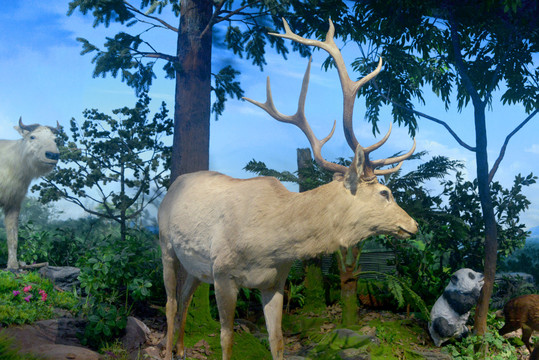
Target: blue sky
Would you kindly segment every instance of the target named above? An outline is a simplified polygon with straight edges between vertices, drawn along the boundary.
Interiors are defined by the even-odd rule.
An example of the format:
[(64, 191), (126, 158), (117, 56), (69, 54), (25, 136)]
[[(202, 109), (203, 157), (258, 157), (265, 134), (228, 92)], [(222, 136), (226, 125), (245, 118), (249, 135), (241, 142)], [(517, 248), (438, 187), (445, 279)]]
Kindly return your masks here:
[[(76, 14), (66, 17), (68, 1), (18, 1), (6, 2), (0, 15), (0, 138), (16, 140), (19, 136), (13, 128), (21, 115), (25, 123), (59, 124), (67, 126), (71, 117), (82, 121), (82, 111), (87, 108), (96, 108), (104, 112), (124, 106), (133, 106), (136, 100), (134, 92), (118, 79), (109, 76), (105, 78), (93, 78), (92, 55), (80, 56), (81, 46), (75, 39), (82, 36), (100, 47), (106, 36), (112, 36), (122, 28), (117, 26), (92, 28), (93, 17)], [(222, 117), (211, 124), (210, 168), (237, 177), (250, 177), (241, 169), (253, 158), (264, 162), (271, 168), (294, 171), (296, 167), (296, 148), (309, 146), (306, 138), (297, 128), (271, 119), (263, 111), (244, 101), (230, 100)], [(235, 58), (231, 54), (215, 49), (215, 72), (221, 63), (232, 63), (242, 71), (241, 81), (246, 96), (259, 101), (265, 101), (265, 78), (270, 75), (276, 107), (282, 112), (289, 114), (295, 112), (300, 85), (308, 60), (292, 54), (285, 60), (269, 51), (266, 65), (262, 73), (247, 61)], [(307, 104), (307, 116), (318, 138), (324, 138), (331, 128), (333, 120), (341, 118), (341, 94), (336, 71), (324, 72), (319, 68), (326, 55), (315, 52)], [(539, 119), (537, 115), (525, 128), (512, 138), (501, 166), (494, 178), (507, 187), (511, 185), (515, 174), (539, 174)], [(430, 156), (441, 154), (466, 162), (468, 178), (473, 178), (475, 171), (474, 154), (461, 147), (442, 127), (427, 120), (420, 119), (417, 137), (417, 151), (428, 150)], [(492, 166), (506, 135), (527, 116), (521, 106), (502, 106), (498, 100), (500, 94), (495, 94), (492, 110), (487, 114), (489, 143), (489, 161)], [(473, 113), (471, 108), (458, 113), (454, 107), (447, 113), (439, 100), (426, 90), (426, 106), (418, 106), (418, 110), (448, 122), (465, 142), (474, 145)], [(385, 146), (373, 153), (373, 158), (387, 157), (398, 151), (410, 149), (412, 142), (406, 129), (396, 127)], [(173, 110), (174, 82), (158, 76), (151, 89), (152, 106), (156, 111), (162, 100)], [(336, 133), (322, 150), (326, 160), (351, 156), (352, 152), (346, 143), (339, 122)], [(355, 106), (355, 132), (361, 144), (367, 146), (376, 141), (372, 134), (370, 126), (364, 119), (365, 107), (360, 98)], [(524, 191), (532, 204), (522, 218), (527, 227), (539, 226), (539, 185), (535, 184)], [(176, 45), (173, 33), (162, 30), (153, 35), (152, 43), (162, 52), (173, 53)], [(389, 108), (383, 110), (379, 129), (385, 133), (391, 119)], [(348, 44), (342, 51), (349, 65), (359, 49)], [(404, 171), (412, 170), (418, 163), (410, 162), (402, 167)]]

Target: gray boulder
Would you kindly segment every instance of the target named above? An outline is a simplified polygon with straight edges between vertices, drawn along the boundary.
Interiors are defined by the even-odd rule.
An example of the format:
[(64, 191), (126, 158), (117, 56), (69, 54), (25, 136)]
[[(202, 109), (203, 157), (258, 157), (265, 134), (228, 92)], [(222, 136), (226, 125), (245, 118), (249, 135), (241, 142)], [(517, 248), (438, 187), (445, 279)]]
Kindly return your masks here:
[(42, 276), (51, 280), (56, 286), (65, 291), (72, 291), (74, 287), (78, 287), (80, 284), (78, 277), (80, 273), (80, 269), (75, 267), (68, 266), (64, 267), (52, 266), (47, 266), (40, 269), (39, 272)]

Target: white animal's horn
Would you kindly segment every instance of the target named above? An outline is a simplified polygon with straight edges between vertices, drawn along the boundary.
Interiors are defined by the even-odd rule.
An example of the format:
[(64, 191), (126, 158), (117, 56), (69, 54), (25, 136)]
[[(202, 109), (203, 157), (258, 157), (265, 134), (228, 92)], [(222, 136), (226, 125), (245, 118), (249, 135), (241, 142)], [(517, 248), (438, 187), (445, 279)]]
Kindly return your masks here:
[(61, 128), (61, 125), (60, 127), (58, 120), (57, 122), (57, 126), (55, 127), (50, 127), (49, 125), (49, 128), (53, 133), (58, 134), (60, 132)]
[(22, 115), (19, 120), (19, 127), (22, 129), (30, 132), (34, 130), (38, 127), (39, 127), (39, 124), (25, 125), (22, 122)]

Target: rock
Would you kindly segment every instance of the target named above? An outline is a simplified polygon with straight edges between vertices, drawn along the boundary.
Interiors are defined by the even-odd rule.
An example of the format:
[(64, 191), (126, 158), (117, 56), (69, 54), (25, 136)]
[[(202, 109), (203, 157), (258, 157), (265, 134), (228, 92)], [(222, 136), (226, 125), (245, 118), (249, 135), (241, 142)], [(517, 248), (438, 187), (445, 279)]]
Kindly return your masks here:
[(366, 335), (361, 335), (351, 330), (347, 329), (335, 329), (324, 337), (320, 344), (327, 344), (333, 349), (338, 349), (357, 348), (362, 347), (368, 345), (372, 343), (377, 343), (378, 341), (377, 337)]
[(157, 360), (161, 360), (162, 358), (160, 354), (160, 350), (155, 346), (151, 346), (142, 350), (141, 353), (142, 356), (140, 358), (144, 359)]
[(417, 351), (411, 351), (415, 354), (418, 355), (426, 360), (451, 360), (452, 358), (450, 355), (442, 353), (443, 352), (437, 351), (422, 350), (424, 351), (415, 350)]
[(40, 269), (39, 272), (41, 275), (49, 279), (57, 286), (61, 289), (65, 291), (72, 291), (74, 286), (80, 285), (78, 278), (80, 272), (79, 268), (67, 266), (65, 267), (49, 266)]
[(369, 360), (371, 359), (370, 355), (365, 349), (361, 349), (349, 348), (350, 349), (345, 349), (340, 352), (339, 353), (339, 357), (343, 360)]
[(14, 344), (19, 348), (21, 353), (33, 354), (42, 356), (45, 358), (57, 360), (65, 359), (76, 360), (96, 360), (100, 359), (100, 355), (92, 350), (82, 347), (77, 337), (77, 334), (84, 331), (85, 321), (79, 319), (67, 318), (61, 318), (53, 320), (38, 321), (32, 325), (18, 326), (3, 329), (2, 333), (14, 339)]
[(127, 351), (130, 358), (137, 359), (142, 345), (148, 340), (151, 332), (149, 328), (141, 321), (134, 317), (130, 316), (127, 319), (125, 334), (121, 340), (124, 347)]

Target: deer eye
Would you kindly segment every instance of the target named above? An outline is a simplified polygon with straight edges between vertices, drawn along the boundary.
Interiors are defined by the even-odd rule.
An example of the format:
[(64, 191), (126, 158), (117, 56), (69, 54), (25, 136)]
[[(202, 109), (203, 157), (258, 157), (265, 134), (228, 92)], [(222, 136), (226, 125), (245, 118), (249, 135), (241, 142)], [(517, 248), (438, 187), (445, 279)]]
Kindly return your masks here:
[(381, 192), (380, 190), (380, 195), (384, 197), (385, 199), (389, 201), (389, 192), (386, 190), (382, 190)]

